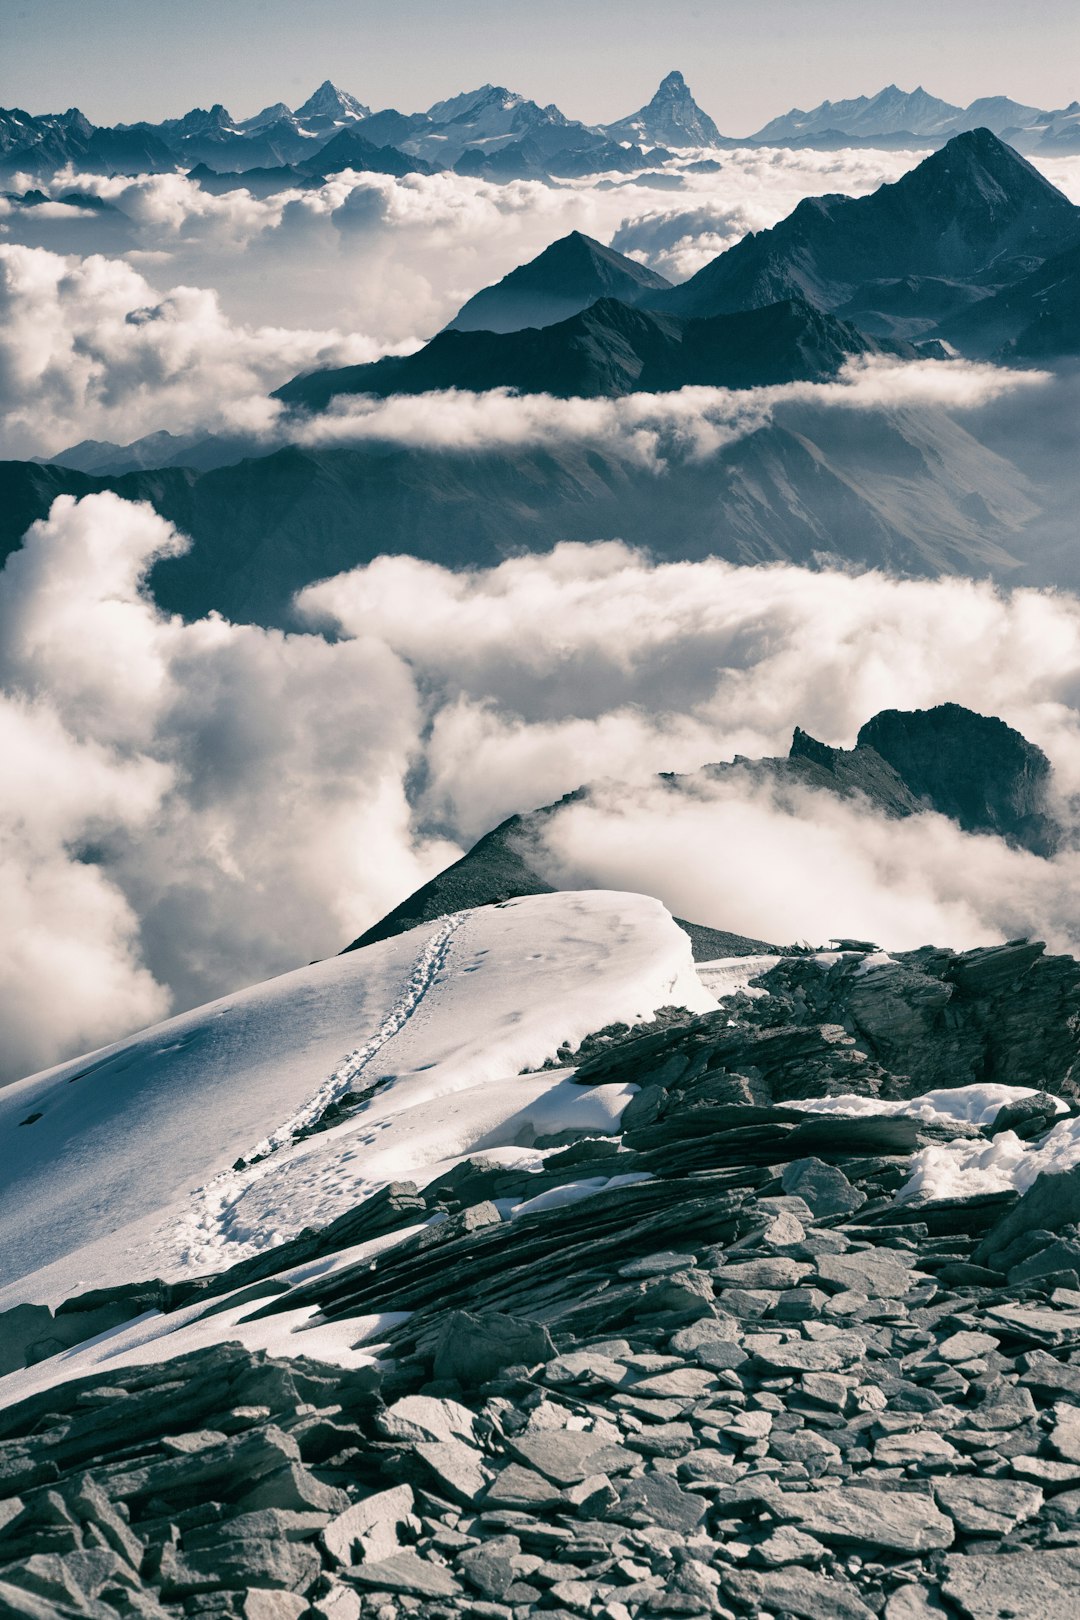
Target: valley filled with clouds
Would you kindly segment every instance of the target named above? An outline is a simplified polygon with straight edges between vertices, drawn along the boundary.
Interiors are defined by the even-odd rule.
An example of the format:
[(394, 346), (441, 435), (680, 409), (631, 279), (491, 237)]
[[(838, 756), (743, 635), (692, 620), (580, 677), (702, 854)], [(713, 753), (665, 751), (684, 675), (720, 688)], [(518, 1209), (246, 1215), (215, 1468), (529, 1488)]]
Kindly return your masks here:
[[(86, 438), (125, 443), (151, 433), (235, 438), (247, 455), (360, 449), (473, 459), (517, 452), (600, 454), (651, 479), (662, 504), (666, 481), (779, 423), (796, 442), (836, 421), (935, 423), (957, 468), (974, 455), (957, 499), (1026, 558), (996, 567), (997, 581), (900, 566), (861, 570), (824, 539), (805, 566), (714, 558), (689, 528), (679, 542), (703, 560), (670, 560), (607, 530), (525, 556), (507, 531), (503, 561), (458, 571), (440, 564), (437, 528), (421, 534), (425, 556), (384, 556), (300, 589), (285, 632), (225, 611), (165, 612), (147, 585), (153, 564), (190, 550), (183, 526), (114, 493), (59, 498), (0, 573), (0, 721), (10, 762), (0, 805), (0, 884), (10, 927), (0, 957), (7, 1078), (340, 947), (497, 822), (594, 781), (593, 795), (555, 816), (535, 861), (560, 884), (644, 889), (696, 921), (788, 942), (846, 929), (902, 948), (935, 938), (959, 947), (1031, 931), (1080, 949), (1079, 857), (1068, 844), (1049, 861), (925, 814), (899, 828), (865, 805), (731, 777), (672, 796), (655, 774), (786, 751), (794, 726), (843, 745), (876, 710), (956, 701), (1004, 718), (1050, 754), (1062, 821), (1071, 829), (1080, 788), (1080, 602), (1029, 567), (1049, 425), (1072, 410), (1074, 383), (1037, 366), (872, 355), (848, 360), (832, 380), (588, 399), (452, 390), (405, 397), (340, 396), (321, 414), (292, 414), (269, 394), (298, 372), (416, 350), (474, 293), (571, 230), (586, 232), (677, 282), (822, 191), (861, 196), (913, 169), (924, 150), (743, 150), (725, 151), (715, 172), (498, 184), (457, 174), (339, 174), (304, 189), (208, 191), (180, 173), (126, 178), (64, 171), (0, 202), (0, 453), (45, 459)], [(1046, 176), (1080, 200), (1080, 159), (1040, 159)], [(889, 486), (918, 528), (920, 491), (900, 465)], [(1026, 445), (1025, 473), (999, 457)]]

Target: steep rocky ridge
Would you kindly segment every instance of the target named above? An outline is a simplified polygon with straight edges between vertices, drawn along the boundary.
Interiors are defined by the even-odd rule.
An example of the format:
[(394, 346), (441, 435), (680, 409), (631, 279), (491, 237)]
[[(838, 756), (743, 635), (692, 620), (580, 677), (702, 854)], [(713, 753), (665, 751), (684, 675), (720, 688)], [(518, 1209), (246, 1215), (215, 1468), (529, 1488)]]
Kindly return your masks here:
[(768, 304), (785, 297), (802, 296), (828, 310), (844, 305), (874, 310), (874, 283), (909, 276), (966, 284), (980, 280), (991, 289), (1020, 279), (1040, 261), (1072, 246), (1080, 235), (1080, 211), (1027, 161), (984, 128), (960, 134), (898, 180), (863, 198), (828, 196), (805, 200), (774, 228), (746, 236), (679, 287), (649, 299), (651, 306), (681, 315), (705, 316)]
[(572, 317), (544, 327), (500, 332), (447, 328), (417, 353), (357, 366), (319, 370), (293, 378), (272, 396), (290, 406), (316, 412), (325, 409), (335, 397), (352, 394), (382, 397), (456, 389), (478, 392), (501, 389), (566, 398), (617, 397), (633, 392), (663, 393), (691, 386), (742, 389), (830, 379), (851, 359), (884, 353), (903, 359), (918, 358), (912, 345), (871, 338), (799, 298), (756, 309), (687, 321), (633, 307), (606, 296)]
[[(994, 834), (1042, 856), (1052, 853), (1062, 835), (1049, 810), (1050, 763), (1042, 752), (998, 719), (979, 715), (954, 703), (923, 711), (883, 711), (862, 727), (853, 750), (833, 748), (796, 729), (787, 759), (737, 760), (706, 766), (699, 774), (663, 777), (672, 792), (693, 790), (697, 781), (738, 774), (781, 791), (793, 787), (864, 798), (873, 810), (891, 817), (908, 817), (929, 809), (951, 818), (967, 831)], [(547, 825), (568, 805), (589, 797), (587, 786), (542, 809), (509, 818), (479, 840), (465, 856), (417, 890), (348, 946), (351, 951), (466, 907), (497, 903), (515, 896), (551, 892), (553, 886), (544, 873), (543, 843)], [(724, 955), (773, 948), (751, 940), (714, 952), (715, 941), (707, 940), (694, 952)]]

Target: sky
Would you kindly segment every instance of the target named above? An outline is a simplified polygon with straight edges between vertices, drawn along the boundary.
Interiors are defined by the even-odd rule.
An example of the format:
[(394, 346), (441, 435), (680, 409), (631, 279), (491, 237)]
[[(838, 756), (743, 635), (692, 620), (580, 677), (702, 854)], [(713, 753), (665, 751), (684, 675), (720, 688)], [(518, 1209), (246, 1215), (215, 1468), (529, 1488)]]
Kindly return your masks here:
[(978, 96), (1004, 94), (1033, 105), (1059, 108), (1080, 93), (1080, 7), (1072, 0), (1045, 0), (1020, 8), (1011, 0), (905, 0), (738, 0), (553, 0), (334, 0), (31, 0), (0, 0), (0, 103), (42, 113), (78, 105), (97, 123), (157, 119), (220, 100), (240, 118), (280, 99), (296, 106), (327, 76), (372, 106), (412, 111), (484, 81), (501, 82), (543, 103), (554, 101), (569, 115), (597, 122), (625, 115), (649, 98), (662, 74), (677, 66), (724, 133), (746, 135), (789, 107), (874, 92), (891, 81), (964, 104)]

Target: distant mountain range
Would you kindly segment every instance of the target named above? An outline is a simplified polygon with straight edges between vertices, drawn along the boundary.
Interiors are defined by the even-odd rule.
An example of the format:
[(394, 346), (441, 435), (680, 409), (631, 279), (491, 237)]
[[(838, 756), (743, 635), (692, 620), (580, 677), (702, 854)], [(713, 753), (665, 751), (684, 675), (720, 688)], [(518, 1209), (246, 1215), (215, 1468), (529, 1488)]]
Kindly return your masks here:
[[(426, 112), (374, 111), (327, 80), (295, 110), (280, 101), (241, 121), (219, 103), (159, 122), (96, 127), (78, 110), (34, 116), (20, 109), (0, 110), (0, 176), (47, 176), (67, 164), (93, 172), (137, 173), (195, 169), (197, 177), (265, 170), (258, 184), (267, 189), (274, 174), (280, 189), (350, 165), (393, 174), (448, 169), (497, 181), (525, 178), (565, 178), (605, 172), (628, 173), (671, 161), (674, 152), (750, 145), (831, 148), (850, 145), (898, 147), (939, 146), (963, 131), (986, 127), (1026, 154), (1063, 155), (1080, 152), (1080, 101), (1050, 112), (1000, 96), (980, 98), (964, 109), (928, 94), (922, 87), (908, 93), (892, 85), (872, 96), (821, 104), (809, 111), (795, 108), (746, 138), (725, 135), (695, 100), (681, 72), (667, 73), (651, 100), (633, 114), (602, 126), (568, 118), (553, 104), (543, 106), (504, 87), (488, 84), (432, 105)], [(344, 131), (360, 140), (334, 143)]]
[[(392, 441), (266, 452), (257, 440), (151, 437), (125, 449), (84, 443), (54, 465), (10, 463), (0, 468), (0, 557), (59, 495), (107, 489), (150, 503), (194, 540), (189, 553), (157, 564), (151, 584), (162, 607), (194, 617), (216, 608), (234, 620), (293, 624), (292, 596), (304, 585), (387, 553), (408, 553), (450, 566), (488, 566), (519, 550), (543, 550), (558, 541), (618, 537), (667, 558), (725, 557), (741, 564), (785, 560), (811, 566), (829, 558), (913, 575), (957, 573), (1076, 586), (1075, 515), (1080, 469), (1066, 435), (1048, 434), (1041, 412), (960, 420), (933, 405), (830, 409), (797, 395), (772, 401), (767, 419), (702, 457), (673, 437), (664, 450), (664, 477), (611, 442), (567, 436), (537, 444), (443, 450)], [(299, 378), (278, 392), (292, 406), (318, 411), (338, 392), (413, 393), (450, 387), (601, 397), (709, 383), (737, 388), (831, 377), (852, 356), (943, 354), (946, 340), (967, 353), (1043, 361), (1080, 354), (1080, 211), (1016, 153), (986, 130), (961, 134), (898, 182), (862, 199), (827, 197), (803, 203), (775, 229), (747, 237), (682, 286), (671, 288), (599, 243), (575, 233), (470, 302), (462, 313), (506, 326), (583, 306), (546, 326), (494, 331), (452, 325), (414, 355)], [(1063, 380), (1056, 412), (1072, 397)]]
[(752, 143), (820, 147), (851, 143), (871, 145), (941, 144), (958, 133), (985, 127), (1026, 153), (1058, 154), (1080, 151), (1080, 101), (1058, 111), (1047, 111), (1016, 102), (1005, 96), (981, 97), (964, 109), (930, 95), (921, 86), (909, 93), (891, 84), (875, 95), (836, 102), (826, 101), (807, 112), (797, 108), (769, 122), (751, 137)]
[(663, 476), (613, 442), (554, 436), (538, 444), (442, 449), (379, 440), (334, 448), (287, 447), (268, 455), (251, 445), (160, 448), (156, 467), (119, 474), (107, 470), (107, 452), (98, 449), (98, 476), (61, 465), (0, 464), (0, 562), (59, 494), (85, 495), (103, 489), (149, 503), (194, 540), (189, 553), (157, 564), (150, 582), (162, 607), (195, 618), (215, 608), (235, 621), (294, 626), (292, 596), (305, 585), (388, 553), (410, 554), (450, 567), (486, 567), (522, 551), (543, 551), (560, 541), (620, 538), (659, 557), (692, 560), (716, 555), (741, 564), (789, 561), (813, 567), (828, 559), (915, 576), (955, 574), (1031, 579), (1080, 584), (1075, 553), (1075, 501), (1080, 498), (1080, 469), (1067, 445), (1054, 463), (1038, 413), (997, 448), (978, 442), (981, 419), (963, 425), (939, 407), (822, 410), (811, 401), (776, 402), (767, 420), (705, 456), (668, 445)]

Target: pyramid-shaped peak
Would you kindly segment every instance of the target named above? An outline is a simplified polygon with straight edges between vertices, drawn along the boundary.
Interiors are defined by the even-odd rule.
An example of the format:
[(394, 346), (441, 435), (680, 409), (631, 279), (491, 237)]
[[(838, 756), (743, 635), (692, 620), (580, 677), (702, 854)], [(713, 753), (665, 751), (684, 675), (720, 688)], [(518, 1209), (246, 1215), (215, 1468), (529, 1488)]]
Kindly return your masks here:
[(619, 139), (680, 147), (714, 145), (722, 139), (715, 123), (697, 104), (681, 71), (673, 69), (661, 82), (649, 102), (635, 113), (608, 127), (609, 133)]
[(295, 112), (299, 117), (362, 118), (368, 115), (369, 111), (358, 99), (334, 85), (332, 81), (327, 78)]

